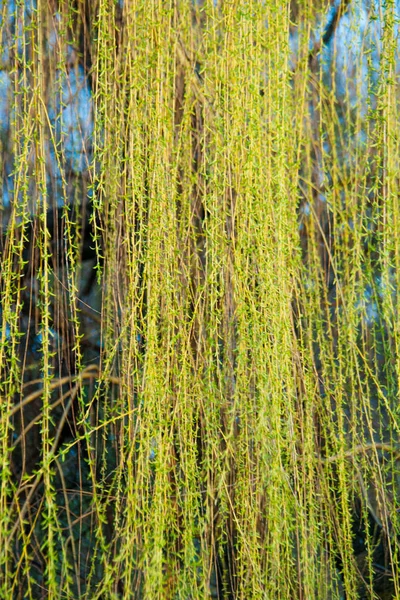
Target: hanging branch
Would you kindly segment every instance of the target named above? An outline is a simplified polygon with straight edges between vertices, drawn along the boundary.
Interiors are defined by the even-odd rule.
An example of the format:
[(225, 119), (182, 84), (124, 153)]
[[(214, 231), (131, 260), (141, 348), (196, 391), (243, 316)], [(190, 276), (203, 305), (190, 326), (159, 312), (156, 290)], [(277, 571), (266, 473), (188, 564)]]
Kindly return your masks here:
[(349, 6), (351, 0), (342, 0), (338, 6), (333, 9), (331, 17), (328, 21), (325, 27), (324, 32), (320, 40), (316, 42), (309, 54), (309, 64), (311, 65), (313, 61), (316, 57), (323, 47), (328, 45), (332, 39), (334, 35), (339, 22), (341, 17), (345, 14)]

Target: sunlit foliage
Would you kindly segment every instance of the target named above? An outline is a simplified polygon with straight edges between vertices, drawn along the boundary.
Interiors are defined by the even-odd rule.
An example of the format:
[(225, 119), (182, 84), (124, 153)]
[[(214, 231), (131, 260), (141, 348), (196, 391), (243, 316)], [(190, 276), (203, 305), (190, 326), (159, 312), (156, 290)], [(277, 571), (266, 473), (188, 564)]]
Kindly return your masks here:
[(0, 264), (0, 598), (230, 599), (319, 600), (399, 598), (400, 421), (399, 404), (400, 346), (399, 308), (400, 248), (399, 169), (400, 160), (399, 77), (399, 5), (394, 1), (288, 2), (281, 0), (124, 0), (4, 0), (0, 2), (0, 122), (2, 234)]

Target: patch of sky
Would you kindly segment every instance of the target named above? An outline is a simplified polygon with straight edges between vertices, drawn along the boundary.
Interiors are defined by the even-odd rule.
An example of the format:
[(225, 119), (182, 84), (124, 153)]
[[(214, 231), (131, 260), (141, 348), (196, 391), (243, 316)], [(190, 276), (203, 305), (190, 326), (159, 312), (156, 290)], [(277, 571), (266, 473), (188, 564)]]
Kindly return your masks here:
[(369, 73), (367, 55), (373, 63), (379, 58), (367, 51), (370, 50), (367, 37), (368, 15), (366, 8), (361, 2), (355, 2), (346, 14), (341, 17), (336, 33), (336, 40), (341, 40), (336, 46), (336, 62), (335, 66), (336, 80), (336, 88), (340, 96), (347, 98), (352, 108), (359, 105), (364, 115), (367, 109), (367, 102), (369, 83)]
[(1, 63), (3, 67), (9, 63), (10, 55), (10, 48), (12, 36), (14, 35), (15, 29), (15, 11), (16, 9), (14, 0), (9, 0), (6, 2), (0, 0), (0, 8), (1, 50), (0, 57), (1, 55)]
[(356, 310), (360, 312), (362, 318), (367, 326), (371, 326), (375, 324), (378, 320), (379, 316), (379, 310), (376, 302), (374, 298), (375, 296), (372, 286), (368, 284), (365, 288), (363, 295), (357, 302), (355, 306)]
[(396, 285), (394, 272), (392, 272), (385, 278), (380, 274), (375, 275), (373, 285), (367, 284), (364, 289), (362, 297), (357, 301), (355, 306), (356, 310), (360, 312), (361, 317), (367, 326), (371, 327), (378, 322), (380, 315), (380, 309), (378, 305), (389, 295), (394, 300), (396, 296)]
[(311, 214), (311, 207), (309, 202), (306, 202), (301, 206), (300, 211), (305, 217), (309, 217)]
[(329, 7), (328, 11), (324, 10), (315, 12), (313, 26), (310, 32), (308, 28), (308, 23), (303, 23), (295, 27), (291, 27), (289, 39), (290, 59), (291, 69), (295, 70), (297, 64), (301, 35), (307, 36), (308, 40), (308, 45), (310, 53), (317, 48), (321, 48), (324, 35), (328, 29), (331, 22), (334, 18), (341, 0), (335, 0), (332, 6)]
[(10, 51), (12, 47), (16, 48), (19, 56), (22, 57), (23, 53), (26, 52), (29, 44), (27, 40), (29, 38), (25, 34), (33, 13), (37, 9), (37, 4), (36, 0), (7, 0), (9, 1), (0, 0), (0, 8), (1, 50), (1, 66), (8, 67), (10, 60)]
[[(51, 53), (56, 52), (57, 48), (57, 44), (59, 43), (59, 38), (57, 29), (61, 22), (61, 17), (58, 12), (53, 15), (53, 26), (50, 31), (46, 42), (47, 44), (47, 50)], [(68, 62), (68, 56), (67, 59)]]
[(9, 208), (14, 192), (14, 179), (12, 175), (13, 167), (11, 158), (7, 157), (3, 164), (2, 183), (2, 193), (1, 204), (3, 208)]
[[(5, 330), (5, 339), (8, 340), (6, 341), (11, 340), (11, 329), (8, 323), (6, 323)], [(2, 332), (0, 328), (0, 337), (2, 337)]]
[(158, 447), (158, 443), (155, 437), (151, 438), (150, 449), (149, 457), (150, 461), (154, 461), (156, 459), (157, 455)]
[(11, 85), (11, 80), (9, 75), (7, 71), (0, 71), (0, 139), (4, 147), (7, 143), (9, 134), (10, 126), (10, 107)]
[[(44, 343), (43, 337), (42, 333), (37, 333), (34, 337), (32, 341), (31, 340), (30, 350), (38, 359), (42, 356)], [(57, 343), (60, 343), (60, 337), (54, 329), (50, 328), (48, 331), (50, 338), (50, 345), (52, 346), (51, 350), (55, 350)]]
[[(58, 204), (62, 203), (62, 176), (61, 169), (68, 177), (71, 173), (78, 177), (85, 172), (91, 162), (91, 141), (94, 127), (93, 118), (93, 104), (91, 90), (83, 67), (79, 64), (76, 52), (72, 47), (68, 47), (64, 62), (68, 65), (67, 71), (57, 71), (55, 82), (49, 95), (48, 110), (50, 121), (54, 128), (57, 151), (51, 142), (47, 141), (47, 165), (49, 188), (49, 193), (56, 193), (56, 200)], [(0, 40), (1, 44), (0, 57), (2, 69), (0, 73), (0, 144), (2, 168), (1, 177), (1, 200), (3, 208), (9, 206), (13, 195), (13, 179), (11, 174), (13, 169), (14, 158), (11, 154), (10, 137), (12, 133), (10, 125), (12, 107), (14, 100), (12, 92), (13, 87), (8, 64), (11, 50), (17, 38), (18, 53), (28, 52), (28, 46), (25, 42), (24, 28), (26, 28), (36, 7), (36, 0), (29, 0), (24, 2), (11, 0), (7, 2), (0, 0), (0, 21), (1, 31)], [(57, 24), (61, 20), (57, 12), (54, 16), (54, 26), (49, 35), (47, 42), (48, 51), (52, 53), (57, 52)]]
[(12, 161), (8, 151), (10, 135), (10, 101), (12, 88), (10, 76), (7, 71), (0, 71), (0, 147), (3, 155), (1, 179), (2, 183), (2, 204), (4, 208), (9, 206), (13, 188), (13, 181), (11, 176), (12, 168)]
[[(91, 159), (91, 141), (93, 133), (93, 110), (92, 95), (83, 67), (78, 64), (66, 72), (57, 71), (55, 86), (49, 110), (50, 121), (54, 124), (56, 143), (61, 142), (65, 171), (77, 174), (84, 172), (89, 166)], [(53, 165), (56, 171), (57, 165)]]
[[(353, 0), (345, 13), (341, 16), (333, 37), (329, 44), (322, 49), (322, 61), (325, 80), (328, 86), (332, 85), (332, 74), (334, 74), (336, 91), (339, 97), (346, 100), (351, 108), (358, 107), (365, 116), (370, 105), (374, 106), (374, 98), (381, 75), (381, 61), (383, 46), (383, 33), (390, 9), (394, 10), (393, 35), (398, 50), (400, 49), (399, 38), (399, 28), (400, 0), (396, 0), (392, 3), (375, 0)], [(400, 66), (399, 54), (397, 51), (396, 64), (396, 71), (399, 72)]]

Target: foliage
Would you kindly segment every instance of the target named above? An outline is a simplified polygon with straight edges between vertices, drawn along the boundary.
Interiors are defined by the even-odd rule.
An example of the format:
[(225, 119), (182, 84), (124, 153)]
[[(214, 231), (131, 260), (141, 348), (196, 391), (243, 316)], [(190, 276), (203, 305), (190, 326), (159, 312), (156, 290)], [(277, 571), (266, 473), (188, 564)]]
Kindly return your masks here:
[[(0, 2), (2, 51), (1, 107), (3, 241), (1, 246), (0, 405), (0, 597), (9, 598), (281, 599), (400, 598), (399, 575), (399, 418), (400, 332), (398, 323), (400, 260), (398, 71), (398, 6), (389, 0), (380, 6), (353, 2), (334, 6), (281, 0), (167, 1), (158, 0), (22, 1)], [(354, 36), (354, 22), (359, 24), (362, 38)]]

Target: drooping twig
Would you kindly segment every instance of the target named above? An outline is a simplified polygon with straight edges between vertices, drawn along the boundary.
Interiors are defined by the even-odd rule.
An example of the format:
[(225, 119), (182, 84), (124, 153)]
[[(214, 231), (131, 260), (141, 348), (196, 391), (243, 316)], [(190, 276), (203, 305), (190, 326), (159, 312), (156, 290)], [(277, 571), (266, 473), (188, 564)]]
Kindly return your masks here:
[(325, 27), (324, 32), (320, 39), (315, 43), (309, 54), (309, 64), (312, 64), (317, 55), (325, 45), (326, 46), (329, 44), (334, 35), (340, 20), (347, 10), (351, 0), (342, 0), (337, 7), (333, 8), (332, 12), (331, 17), (328, 21)]

